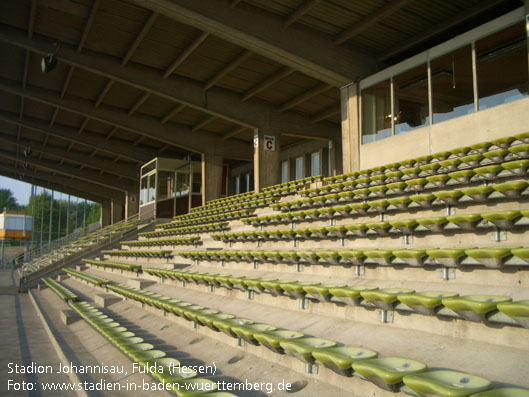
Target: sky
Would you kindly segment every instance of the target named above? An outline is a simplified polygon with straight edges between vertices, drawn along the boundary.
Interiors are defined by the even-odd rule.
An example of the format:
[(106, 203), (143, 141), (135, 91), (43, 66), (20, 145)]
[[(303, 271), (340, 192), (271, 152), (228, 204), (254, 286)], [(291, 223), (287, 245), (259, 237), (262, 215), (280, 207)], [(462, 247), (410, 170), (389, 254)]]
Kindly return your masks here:
[(22, 181), (0, 176), (0, 188), (7, 188), (11, 190), (19, 205), (28, 205), (29, 199), (31, 192), (31, 184), (26, 183)]
[[(0, 176), (0, 189), (6, 188), (11, 190), (19, 205), (28, 205), (31, 192), (31, 184), (26, 183), (19, 180), (9, 178)], [(55, 193), (55, 199), (61, 198), (60, 193)], [(37, 194), (41, 193), (42, 189), (41, 187), (37, 187)], [(62, 198), (67, 200), (67, 195), (63, 193)], [(76, 201), (75, 197), (71, 195), (71, 201)], [(88, 204), (92, 201), (87, 201)], [(48, 191), (50, 189), (43, 189)]]

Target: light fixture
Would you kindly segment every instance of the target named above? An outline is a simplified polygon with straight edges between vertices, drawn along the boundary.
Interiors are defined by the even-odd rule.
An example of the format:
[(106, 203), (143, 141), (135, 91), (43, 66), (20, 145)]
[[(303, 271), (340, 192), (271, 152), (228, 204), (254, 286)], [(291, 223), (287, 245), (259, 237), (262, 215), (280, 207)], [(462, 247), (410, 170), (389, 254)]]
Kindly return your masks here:
[(32, 149), (29, 147), (27, 148), (23, 151), (23, 153), (25, 157), (29, 157), (32, 153)]
[(24, 163), (23, 166), (23, 167), (26, 171), (29, 167), (29, 164), (28, 163)]
[(46, 73), (51, 71), (56, 67), (57, 63), (56, 54), (59, 49), (59, 45), (56, 41), (54, 44), (55, 48), (54, 52), (46, 53), (48, 54), (44, 55), (41, 61), (41, 69), (43, 73)]

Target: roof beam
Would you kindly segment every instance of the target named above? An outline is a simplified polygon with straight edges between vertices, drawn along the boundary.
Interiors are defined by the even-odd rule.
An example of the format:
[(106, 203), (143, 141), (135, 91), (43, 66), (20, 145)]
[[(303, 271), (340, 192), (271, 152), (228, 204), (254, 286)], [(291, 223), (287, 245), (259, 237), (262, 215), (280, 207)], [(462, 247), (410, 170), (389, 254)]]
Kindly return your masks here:
[[(103, 187), (78, 180), (74, 178), (55, 174), (46, 171), (46, 170), (34, 168), (34, 169), (21, 170), (19, 174), (23, 173), (27, 176), (41, 179), (61, 185), (65, 188), (72, 188), (79, 192), (88, 192), (98, 197), (108, 199), (120, 199), (124, 197), (123, 192), (103, 188)], [(9, 171), (9, 166), (6, 164), (0, 161), (0, 168), (2, 167)]]
[(340, 113), (341, 113), (340, 105), (335, 105), (337, 106), (332, 106), (313, 116), (311, 119), (314, 122), (318, 122)]
[(285, 20), (283, 24), (286, 28), (292, 24), (296, 21), (304, 16), (311, 9), (321, 2), (323, 0), (307, 0), (303, 3), (288, 16)]
[(110, 176), (103, 176), (96, 172), (85, 169), (81, 170), (75, 167), (63, 164), (62, 166), (59, 163), (48, 160), (39, 160), (29, 157), (22, 159), (18, 158), (15, 154), (4, 150), (0, 150), (0, 157), (18, 161), (22, 161), (36, 167), (46, 169), (67, 176), (72, 176), (80, 180), (102, 186), (111, 189), (125, 192), (129, 190), (134, 190), (138, 183), (127, 182), (127, 183)]
[(177, 2), (169, 0), (128, 0), (133, 3), (164, 15), (179, 22), (213, 34), (229, 42), (233, 43), (334, 86), (340, 87), (360, 77), (369, 75), (375, 70), (376, 64), (375, 59), (368, 55), (359, 53), (345, 47), (337, 47), (330, 38), (313, 31), (291, 26), (287, 34), (281, 17), (242, 8), (232, 8), (229, 0), (216, 0), (213, 8), (209, 2), (190, 0), (181, 0)]
[(164, 79), (168, 77), (188, 58), (192, 53), (209, 35), (209, 33), (202, 32), (191, 44), (187, 46), (172, 64), (168, 67), (163, 75)]
[(221, 147), (212, 144), (212, 140), (219, 139), (218, 135), (213, 133), (197, 132), (191, 134), (191, 130), (187, 127), (171, 125), (167, 127), (148, 117), (130, 116), (125, 113), (111, 109), (96, 108), (87, 101), (71, 98), (63, 98), (50, 91), (33, 87), (24, 90), (9, 80), (0, 79), (0, 90), (50, 105), (105, 123), (151, 138), (191, 151), (201, 153), (216, 149), (219, 155), (228, 155), (238, 151), (243, 153), (250, 150), (245, 145), (239, 142), (227, 142)]
[(332, 88), (326, 83), (321, 83), (309, 90), (293, 98), (280, 106), (279, 111), (283, 112), (318, 95)]
[(15, 125), (67, 140), (71, 142), (71, 147), (75, 143), (94, 148), (111, 154), (120, 156), (140, 163), (144, 163), (151, 160), (156, 156), (156, 152), (135, 147), (131, 145), (120, 142), (112, 141), (101, 138), (91, 134), (87, 134), (79, 135), (76, 129), (69, 127), (56, 125), (52, 128), (49, 127), (48, 123), (41, 120), (26, 117), (20, 120), (17, 115), (8, 112), (0, 111), (0, 120)]
[(98, 195), (59, 184), (50, 182), (48, 179), (44, 180), (45, 179), (38, 178), (38, 174), (32, 175), (31, 176), (27, 175), (18, 174), (18, 175), (7, 167), (0, 167), (0, 175), (14, 179), (21, 180), (27, 183), (39, 186), (43, 188), (49, 189), (60, 192), (65, 194), (69, 194), (73, 196), (99, 203), (106, 203), (111, 202), (109, 198), (102, 197)]
[(284, 67), (279, 70), (263, 80), (247, 91), (243, 96), (242, 101), (246, 101), (272, 85), (293, 73), (295, 71), (291, 68), (287, 67)]
[(165, 115), (161, 120), (161, 124), (164, 124), (174, 117), (183, 110), (186, 106), (187, 105), (179, 104), (172, 110)]
[[(57, 57), (59, 60), (104, 77), (112, 79), (141, 90), (150, 92), (168, 100), (174, 101), (215, 116), (249, 128), (267, 128), (270, 119), (277, 110), (274, 106), (257, 101), (241, 102), (240, 94), (218, 87), (212, 87), (205, 97), (202, 83), (185, 77), (174, 75), (169, 79), (163, 79), (156, 71), (130, 63), (127, 68), (121, 68), (119, 63), (114, 58), (101, 55), (92, 55), (78, 54), (66, 45), (62, 45)], [(333, 135), (339, 140), (340, 129), (327, 123), (313, 124), (308, 117), (292, 112), (281, 114), (282, 122), (281, 130), (288, 130), (291, 135), (308, 136), (316, 139)], [(14, 29), (0, 24), (0, 41), (27, 49), (42, 54), (49, 52), (53, 47), (51, 43), (40, 40), (29, 40)]]
[(213, 86), (222, 79), (228, 74), (239, 66), (247, 59), (252, 55), (251, 51), (246, 50), (240, 54), (227, 65), (216, 73), (216, 74), (207, 81), (204, 86), (204, 90), (207, 90)]
[(338, 35), (334, 41), (335, 44), (343, 44), (344, 42), (357, 35), (371, 26), (379, 22), (388, 17), (392, 14), (396, 12), (407, 4), (411, 0), (393, 0), (388, 3), (371, 14), (366, 17), (362, 18), (361, 21), (352, 26), (344, 31)]
[(150, 96), (151, 95), (149, 92), (145, 92), (131, 108), (129, 109), (128, 114), (131, 115), (137, 111)]
[(210, 116), (208, 117), (207, 117), (191, 128), (191, 131), (195, 132), (201, 129), (216, 119), (216, 117), (214, 116)]
[(387, 51), (378, 57), (379, 61), (384, 61), (409, 49), (416, 45), (429, 39), (468, 20), (503, 2), (503, 0), (490, 0), (477, 3), (477, 5), (441, 23), (434, 26), (430, 29), (407, 39), (399, 45), (393, 46)]
[(119, 177), (123, 177), (131, 180), (137, 182), (139, 178), (138, 168), (124, 164), (117, 165), (110, 160), (101, 158), (95, 159), (81, 153), (71, 153), (64, 150), (44, 145), (36, 141), (32, 140), (24, 139), (22, 146), (15, 137), (4, 134), (0, 132), (0, 141), (24, 147), (30, 147), (35, 152), (39, 152), (61, 158), (69, 161), (113, 174)]
[(129, 48), (127, 52), (123, 58), (120, 66), (125, 66), (132, 57), (134, 53), (141, 43), (155, 22), (158, 16), (157, 12), (152, 12), (148, 19), (145, 23), (140, 32), (137, 36), (134, 41)]
[(222, 137), (222, 139), (227, 139), (232, 137), (247, 129), (244, 127), (237, 127), (232, 130), (223, 134)]

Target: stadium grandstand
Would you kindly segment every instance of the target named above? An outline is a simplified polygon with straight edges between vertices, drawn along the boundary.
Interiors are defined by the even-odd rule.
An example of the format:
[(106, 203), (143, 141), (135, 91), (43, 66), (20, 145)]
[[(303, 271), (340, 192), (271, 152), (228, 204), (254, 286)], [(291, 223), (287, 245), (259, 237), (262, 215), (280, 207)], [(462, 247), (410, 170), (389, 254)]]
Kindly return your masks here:
[(0, 10), (0, 175), (101, 204), (101, 227), (32, 253), (0, 270), (0, 395), (57, 396), (244, 396), (465, 397), (529, 397), (529, 0), (2, 0)]

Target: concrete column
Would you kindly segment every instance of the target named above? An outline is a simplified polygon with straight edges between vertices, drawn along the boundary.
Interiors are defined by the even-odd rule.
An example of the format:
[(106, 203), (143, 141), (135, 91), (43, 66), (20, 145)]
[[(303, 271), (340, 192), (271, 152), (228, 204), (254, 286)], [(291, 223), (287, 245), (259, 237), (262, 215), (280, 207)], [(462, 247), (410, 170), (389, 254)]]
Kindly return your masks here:
[(137, 214), (139, 212), (139, 208), (138, 191), (134, 190), (135, 191), (129, 191), (126, 193), (125, 202), (125, 215), (126, 219), (127, 219), (132, 216)]
[(341, 104), (342, 126), (342, 148), (343, 172), (347, 173), (360, 170), (360, 145), (361, 139), (360, 135), (359, 114), (359, 97), (357, 84), (351, 84), (341, 89)]
[(529, 64), (529, 0), (525, 0), (524, 2), (526, 19), (526, 40), (527, 44), (528, 62), (528, 66)]
[(101, 226), (103, 227), (107, 226), (111, 224), (111, 203), (109, 202), (107, 203), (103, 203), (101, 206)]
[(222, 185), (222, 175), (223, 159), (221, 156), (210, 154), (202, 154), (202, 170), (201, 174), (202, 182), (202, 204), (205, 205), (207, 201), (213, 200), (221, 197)]
[[(255, 129), (254, 136), (254, 189), (256, 193), (260, 192), (262, 188), (280, 183), (280, 133), (277, 131), (269, 130)], [(273, 146), (270, 139), (264, 139), (270, 137), (275, 139)]]
[(111, 204), (111, 223), (113, 224), (118, 222), (124, 219), (124, 202), (120, 200), (114, 199), (112, 199)]

